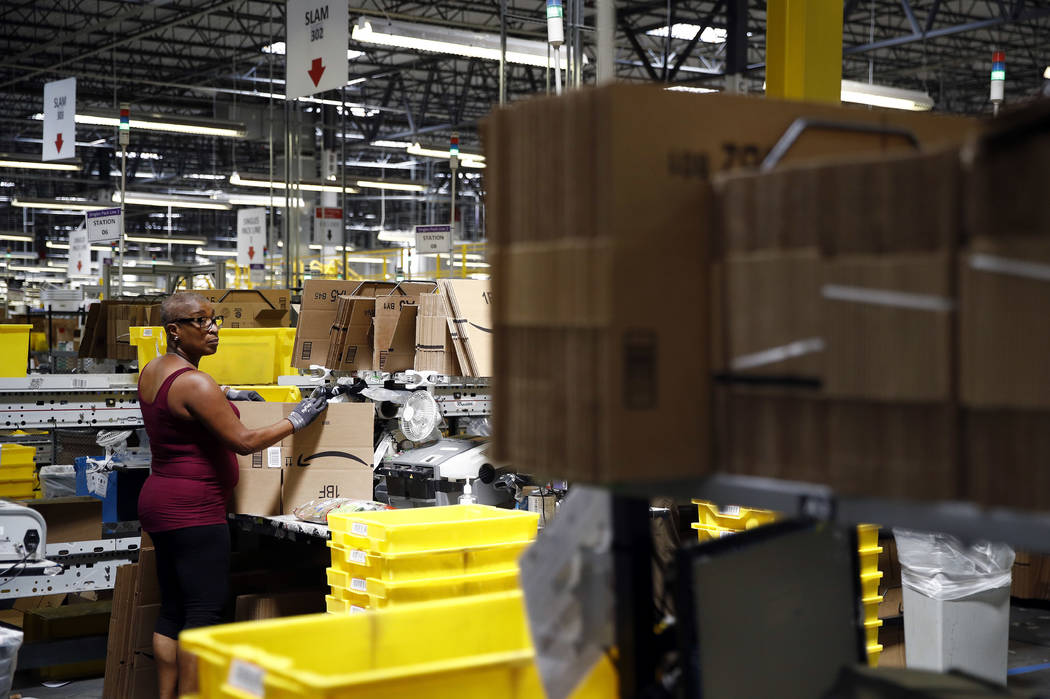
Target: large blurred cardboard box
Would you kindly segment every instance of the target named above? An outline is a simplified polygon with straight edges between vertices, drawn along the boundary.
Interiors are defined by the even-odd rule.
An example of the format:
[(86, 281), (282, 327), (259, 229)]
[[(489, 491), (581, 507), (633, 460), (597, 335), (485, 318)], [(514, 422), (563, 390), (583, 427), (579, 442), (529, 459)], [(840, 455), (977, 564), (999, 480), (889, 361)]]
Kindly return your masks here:
[(291, 291), (279, 289), (219, 289), (193, 291), (209, 300), (213, 305), (215, 314), (224, 316), (224, 326), (234, 328), (268, 328), (289, 327)]
[[(526, 472), (589, 481), (657, 480), (702, 474), (710, 470), (710, 278), (708, 256), (712, 215), (710, 178), (718, 171), (756, 165), (799, 117), (908, 128), (926, 144), (956, 144), (972, 129), (970, 120), (852, 109), (731, 96), (689, 95), (648, 87), (623, 85), (575, 92), (563, 97), (524, 101), (494, 113), (482, 127), (487, 160), (488, 214), (493, 280), (497, 457)], [(907, 140), (893, 136), (817, 130), (805, 132), (788, 153), (791, 160), (838, 153), (891, 152), (912, 148)], [(656, 282), (639, 278), (638, 270), (659, 263), (662, 254), (668, 265)]]

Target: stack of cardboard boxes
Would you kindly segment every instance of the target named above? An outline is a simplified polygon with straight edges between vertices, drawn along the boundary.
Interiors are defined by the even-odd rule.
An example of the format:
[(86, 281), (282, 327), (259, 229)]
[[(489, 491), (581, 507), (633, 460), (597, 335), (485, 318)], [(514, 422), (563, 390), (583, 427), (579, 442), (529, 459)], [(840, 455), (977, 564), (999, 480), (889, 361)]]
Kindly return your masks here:
[(305, 285), (297, 330), (293, 364), (304, 370), (316, 365), (339, 371), (383, 371), (430, 370), (453, 376), (491, 376), (491, 295), (487, 280), (446, 279), (439, 282), (359, 282), (312, 280)]
[[(234, 493), (233, 508), (235, 512), (270, 516), (291, 513), (294, 508), (313, 499), (340, 497), (371, 500), (373, 495), (372, 484), (374, 406), (370, 403), (333, 403), (315, 422), (276, 445), (257, 453), (238, 457), (239, 481)], [(283, 403), (240, 403), (241, 421), (251, 429), (272, 425), (287, 416), (296, 405)]]
[[(711, 427), (735, 422), (745, 443), (753, 422), (739, 422), (740, 405), (712, 409), (712, 378), (726, 369), (726, 350), (738, 357), (803, 341), (783, 370), (819, 384), (820, 376), (807, 348), (820, 341), (818, 309), (793, 306), (793, 318), (756, 301), (764, 297), (797, 298), (815, 295), (821, 242), (807, 227), (781, 227), (780, 218), (801, 203), (784, 188), (760, 199), (747, 191), (727, 207), (743, 218), (763, 216), (766, 226), (740, 224), (742, 237), (721, 243), (711, 182), (715, 173), (756, 166), (797, 119), (904, 128), (926, 145), (957, 145), (970, 131), (973, 123), (962, 119), (850, 109), (738, 97), (673, 93), (645, 86), (615, 86), (519, 103), (488, 118), (483, 134), (487, 157), (488, 215), (495, 307), (496, 427), (498, 456), (524, 471), (591, 481), (668, 480), (712, 471)], [(913, 147), (901, 136), (818, 128), (806, 130), (789, 150), (786, 161), (846, 153), (902, 153)], [(809, 433), (783, 435), (798, 444), (774, 440), (755, 447), (768, 452), (770, 469), (785, 477), (784, 460), (805, 463), (816, 478), (824, 472), (823, 412), (813, 405), (798, 412), (811, 422)], [(752, 335), (740, 334), (713, 349), (713, 329), (727, 323), (726, 314), (765, 314)], [(776, 393), (763, 405), (770, 431), (779, 431), (777, 400), (787, 409), (798, 410)], [(852, 429), (867, 416), (848, 409), (837, 419)], [(741, 302), (723, 303), (720, 273)], [(812, 218), (822, 214), (822, 200), (806, 199)], [(889, 430), (896, 427), (902, 416), (879, 415)], [(756, 272), (741, 277), (739, 266)], [(844, 376), (842, 391), (853, 390)]]
[(289, 290), (273, 289), (254, 289), (248, 290), (226, 289), (194, 290), (213, 304), (215, 314), (224, 316), (224, 327), (235, 328), (269, 328), (290, 327), (290, 294)]

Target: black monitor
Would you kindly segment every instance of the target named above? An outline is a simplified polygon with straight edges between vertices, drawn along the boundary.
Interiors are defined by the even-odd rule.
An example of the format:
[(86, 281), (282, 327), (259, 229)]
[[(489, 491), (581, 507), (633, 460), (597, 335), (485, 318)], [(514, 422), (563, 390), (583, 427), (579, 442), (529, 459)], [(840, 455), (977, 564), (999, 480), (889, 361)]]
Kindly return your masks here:
[(774, 697), (781, 699), (812, 699), (823, 696), (833, 685), (842, 667), (867, 660), (858, 568), (856, 530), (814, 521), (789, 521), (765, 526), (682, 549), (679, 553), (677, 585), (678, 620), (686, 696), (719, 699)]

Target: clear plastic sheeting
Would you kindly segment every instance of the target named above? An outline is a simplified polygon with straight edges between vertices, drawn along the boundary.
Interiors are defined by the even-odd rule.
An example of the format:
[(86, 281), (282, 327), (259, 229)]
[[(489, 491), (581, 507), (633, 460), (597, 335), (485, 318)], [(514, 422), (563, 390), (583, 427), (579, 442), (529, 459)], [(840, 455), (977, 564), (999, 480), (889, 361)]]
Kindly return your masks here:
[(75, 470), (73, 465), (53, 465), (39, 467), (39, 477), (45, 498), (56, 498), (76, 495)]
[(961, 599), (985, 591), (1009, 587), (1011, 583), (1011, 571), (1015, 556), (1014, 550), (1006, 544), (986, 542), (966, 544), (953, 536), (894, 529), (902, 575), (902, 584), (932, 599), (945, 601)]
[(0, 627), (0, 696), (9, 696), (17, 663), (17, 655), (23, 641), (23, 632), (11, 629)]

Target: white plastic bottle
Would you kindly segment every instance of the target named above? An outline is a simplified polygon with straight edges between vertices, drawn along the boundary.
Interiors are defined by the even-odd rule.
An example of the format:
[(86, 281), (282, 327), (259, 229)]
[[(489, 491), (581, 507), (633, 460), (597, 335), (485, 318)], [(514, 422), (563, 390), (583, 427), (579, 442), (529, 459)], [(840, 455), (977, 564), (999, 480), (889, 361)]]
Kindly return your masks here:
[(465, 504), (476, 504), (476, 500), (472, 494), (471, 482), (467, 479), (464, 484), (463, 493), (459, 496), (458, 503), (462, 505)]

